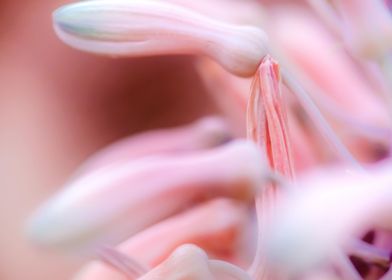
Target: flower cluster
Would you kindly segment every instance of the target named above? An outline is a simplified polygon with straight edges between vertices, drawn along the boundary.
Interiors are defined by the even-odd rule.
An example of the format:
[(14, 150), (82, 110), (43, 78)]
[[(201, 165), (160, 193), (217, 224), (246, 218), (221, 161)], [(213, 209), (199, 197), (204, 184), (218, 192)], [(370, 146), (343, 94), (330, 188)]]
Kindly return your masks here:
[(392, 141), (392, 17), (386, 2), (369, 0), (308, 0), (289, 5), (268, 4), (253, 0), (199, 0), (93, 0), (67, 5), (54, 12), (54, 28), (60, 39), (76, 49), (102, 55), (125, 57), (189, 55), (195, 57), (189, 67), (193, 67), (221, 110), (221, 116), (209, 116), (186, 126), (147, 132), (121, 140), (91, 156), (57, 195), (39, 209), (29, 224), (29, 235), (37, 244), (74, 254), (84, 254), (96, 259), (78, 274), (77, 279), (166, 279), (240, 279), (267, 280), (310, 279), (391, 279), (392, 231), (392, 162), (389, 157)]

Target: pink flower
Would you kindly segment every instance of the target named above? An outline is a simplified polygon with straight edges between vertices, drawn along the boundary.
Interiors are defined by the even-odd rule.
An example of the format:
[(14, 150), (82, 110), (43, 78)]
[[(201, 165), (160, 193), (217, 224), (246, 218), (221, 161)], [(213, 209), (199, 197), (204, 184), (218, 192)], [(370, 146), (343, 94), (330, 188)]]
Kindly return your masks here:
[[(378, 58), (390, 55), (389, 27), (390, 15), (382, 3), (372, 5), (368, 0), (356, 7), (353, 2), (334, 1), (334, 7), (325, 2), (309, 1), (322, 18), (314, 17), (310, 8), (266, 6), (261, 20), (254, 15), (263, 9), (256, 1), (233, 2), (229, 0), (219, 0), (221, 11), (214, 11), (217, 4), (206, 1), (191, 3), (184, 1), (131, 0), (95, 0), (63, 6), (54, 13), (55, 30), (63, 41), (74, 48), (98, 54), (120, 57), (132, 57), (166, 55), (192, 55), (202, 80), (211, 92), (226, 119), (207, 119), (187, 127), (151, 132), (126, 139), (92, 156), (62, 191), (39, 210), (30, 223), (30, 237), (39, 244), (69, 252), (85, 253), (103, 261), (91, 264), (78, 275), (78, 279), (280, 279), (379, 279), (389, 267), (392, 247), (391, 222), (391, 166), (389, 162), (378, 163), (388, 156), (391, 143), (391, 108), (384, 104), (390, 99), (386, 95), (390, 77)], [(364, 19), (367, 6), (371, 12), (369, 18), (380, 21), (369, 24)], [(248, 18), (240, 15), (250, 7), (254, 7)], [(377, 236), (370, 241), (364, 237), (369, 231)], [(373, 28), (380, 30), (376, 37), (369, 34)], [(249, 139), (228, 140), (243, 137), (246, 130)], [(374, 60), (372, 65), (361, 56)]]

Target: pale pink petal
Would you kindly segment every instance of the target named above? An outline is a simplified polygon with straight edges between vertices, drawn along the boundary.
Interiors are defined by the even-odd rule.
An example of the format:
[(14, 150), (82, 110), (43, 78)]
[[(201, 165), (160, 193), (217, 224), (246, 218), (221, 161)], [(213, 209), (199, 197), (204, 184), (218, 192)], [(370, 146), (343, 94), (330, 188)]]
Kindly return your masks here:
[(374, 227), (392, 230), (392, 218), (391, 214), (392, 208), (392, 166), (390, 162), (374, 168), (367, 173), (361, 173), (345, 172), (344, 167), (317, 172), (311, 176), (305, 178), (297, 184), (302, 187), (288, 194), (286, 199), (282, 201), (275, 221), (270, 224), (270, 229), (267, 234), (265, 249), (270, 261), (281, 269), (295, 273), (306, 270), (319, 264), (329, 258), (334, 259), (336, 252), (349, 245), (351, 239), (362, 235), (368, 230)]
[(290, 129), (289, 133), (292, 150), (293, 165), (296, 173), (300, 173), (304, 171), (312, 168), (319, 164), (323, 163), (325, 160), (319, 146), (321, 141), (315, 141), (323, 139), (319, 136), (318, 140), (314, 137), (315, 132), (310, 125), (309, 120), (305, 120), (297, 117), (293, 109), (287, 113), (289, 113), (288, 118), (288, 125)]
[(204, 251), (197, 247), (192, 245), (183, 245), (176, 250), (167, 260), (143, 276), (138, 279), (141, 280), (156, 280), (160, 279), (171, 280), (181, 279), (198, 280), (227, 280), (231, 279), (235, 280), (251, 280), (250, 276), (233, 265), (219, 261), (209, 260)]
[(127, 161), (145, 156), (149, 156), (158, 154), (179, 153), (194, 151), (206, 148), (211, 148), (224, 143), (231, 138), (231, 133), (228, 125), (223, 119), (216, 117), (206, 117), (188, 125), (175, 128), (155, 130), (142, 133), (122, 139), (108, 146), (94, 154), (84, 163), (79, 172), (85, 172), (104, 167), (119, 162)]
[(379, 59), (384, 56), (388, 52), (392, 50), (392, 18), (389, 10), (385, 3), (381, 0), (334, 0), (333, 3), (342, 17), (347, 31), (346, 33), (349, 44), (356, 52), (364, 56)]
[(182, 0), (164, 0), (166, 1), (183, 6), (203, 14), (220, 20), (238, 24), (246, 25), (250, 25), (261, 26), (264, 19), (263, 17), (265, 12), (261, 4), (256, 1), (252, 0), (240, 0), (242, 1), (234, 0), (200, 0), (196, 1)]
[(55, 30), (60, 38), (68, 44), (78, 49), (99, 54), (118, 56), (140, 56), (186, 54), (204, 55), (214, 59), (225, 68), (231, 72), (241, 76), (249, 76), (254, 74), (261, 59), (266, 54), (266, 37), (262, 29), (252, 26), (237, 25), (211, 18), (181, 6), (166, 2), (143, 0), (99, 0), (95, 1), (85, 1), (65, 6), (61, 8), (54, 13)]
[[(118, 249), (124, 254), (150, 267), (154, 267), (160, 263), (165, 259), (178, 247), (182, 244), (190, 243), (198, 245), (212, 255), (233, 261), (233, 257), (239, 248), (239, 238), (246, 222), (246, 211), (244, 206), (237, 202), (224, 199), (217, 199), (175, 216), (157, 224), (141, 232), (118, 246)], [(124, 279), (124, 274), (101, 263), (97, 262), (89, 265), (78, 275), (80, 279)]]
[(30, 237), (40, 244), (51, 247), (73, 250), (94, 246), (98, 244), (111, 244), (132, 235), (198, 201), (218, 196), (226, 196), (244, 200), (251, 200), (265, 178), (263, 171), (264, 162), (256, 147), (252, 143), (245, 141), (236, 141), (221, 147), (207, 151), (180, 155), (151, 157), (117, 163), (104, 168), (93, 171), (73, 180), (65, 186), (64, 190), (48, 202), (33, 218), (30, 227)]

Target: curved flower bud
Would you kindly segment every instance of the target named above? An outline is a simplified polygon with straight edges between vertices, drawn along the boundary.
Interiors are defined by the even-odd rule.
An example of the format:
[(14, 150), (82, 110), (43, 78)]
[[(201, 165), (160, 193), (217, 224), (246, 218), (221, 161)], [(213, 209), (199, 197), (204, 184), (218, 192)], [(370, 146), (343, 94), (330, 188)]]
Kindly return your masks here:
[(113, 164), (104, 168), (93, 171), (75, 179), (67, 185), (65, 189), (45, 205), (36, 215), (31, 222), (30, 233), (32, 239), (43, 245), (71, 249), (100, 244), (109, 244), (123, 240), (126, 236), (130, 236), (157, 222), (170, 216), (193, 203), (209, 197), (224, 196), (245, 200), (251, 200), (265, 178), (263, 172), (264, 162), (256, 147), (251, 143), (246, 141), (237, 141), (224, 146), (208, 151), (184, 155), (153, 157)]
[(155, 130), (142, 133), (125, 138), (112, 144), (91, 156), (81, 168), (80, 172), (84, 172), (95, 169), (104, 167), (117, 162), (127, 161), (145, 156), (150, 156), (155, 154), (174, 153), (199, 150), (205, 148), (209, 148), (217, 146), (226, 142), (231, 138), (231, 133), (228, 126), (224, 120), (218, 117), (205, 117), (189, 125), (174, 128)]
[(143, 0), (128, 1), (124, 0), (98, 0), (96, 1), (86, 1), (65, 6), (57, 10), (54, 14), (55, 29), (59, 37), (66, 43), (78, 49), (99, 54), (118, 56), (140, 56), (186, 54), (205, 55), (214, 59), (230, 72), (243, 76), (250, 76), (255, 72), (261, 59), (267, 52), (265, 44), (266, 36), (264, 32), (258, 28), (250, 26), (236, 25), (210, 18), (174, 4), (166, 2)]
[[(238, 242), (246, 220), (246, 212), (245, 205), (235, 201), (227, 199), (217, 199), (212, 201), (191, 209), (183, 213), (174, 216), (151, 227), (139, 233), (117, 247), (119, 251), (126, 256), (150, 267), (154, 267), (163, 261), (180, 245), (189, 243), (198, 245), (212, 255), (230, 260), (232, 251), (237, 249)], [(117, 280), (124, 279), (124, 275), (108, 266), (100, 262), (93, 262), (84, 268), (78, 275), (78, 279), (106, 279)]]

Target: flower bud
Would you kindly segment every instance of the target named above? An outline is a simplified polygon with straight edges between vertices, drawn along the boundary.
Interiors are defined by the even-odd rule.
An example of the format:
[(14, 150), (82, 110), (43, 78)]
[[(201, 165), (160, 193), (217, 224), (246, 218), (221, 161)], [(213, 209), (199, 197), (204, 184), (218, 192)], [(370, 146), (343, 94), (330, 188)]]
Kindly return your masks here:
[(84, 174), (67, 184), (64, 190), (52, 199), (34, 216), (30, 225), (30, 237), (40, 244), (51, 247), (67, 249), (74, 249), (103, 244), (111, 244), (116, 243), (172, 215), (198, 201), (207, 199), (212, 197), (223, 196), (249, 201), (254, 197), (257, 190), (263, 182), (263, 170), (264, 162), (256, 146), (248, 141), (237, 141), (209, 151), (171, 156), (150, 157), (126, 162), (121, 162)]
[(187, 54), (205, 55), (215, 60), (230, 72), (242, 76), (249, 76), (254, 74), (260, 61), (267, 51), (265, 46), (266, 36), (264, 32), (257, 27), (231, 24), (227, 22), (213, 19), (175, 4), (166, 2), (143, 0), (128, 1), (124, 0), (98, 0), (96, 1), (85, 1), (65, 6), (57, 10), (54, 14), (55, 29), (59, 37), (66, 43), (78, 49), (99, 54), (115, 56), (141, 56)]

